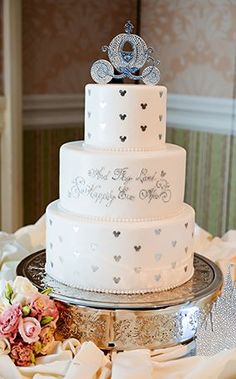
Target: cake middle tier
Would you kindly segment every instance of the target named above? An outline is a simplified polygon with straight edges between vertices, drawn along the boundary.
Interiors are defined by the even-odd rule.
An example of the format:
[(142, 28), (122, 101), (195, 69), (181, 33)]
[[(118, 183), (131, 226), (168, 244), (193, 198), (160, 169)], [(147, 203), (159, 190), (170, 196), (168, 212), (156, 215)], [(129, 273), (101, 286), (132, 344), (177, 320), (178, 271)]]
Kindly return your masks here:
[(180, 212), (183, 206), (185, 183), (185, 169), (186, 153), (184, 149), (176, 145), (168, 144), (162, 150), (145, 152), (110, 152), (98, 151), (86, 148), (81, 141), (67, 143), (62, 146), (60, 152), (60, 202), (62, 207), (67, 210), (78, 214), (110, 220), (145, 220), (160, 219), (176, 215)]

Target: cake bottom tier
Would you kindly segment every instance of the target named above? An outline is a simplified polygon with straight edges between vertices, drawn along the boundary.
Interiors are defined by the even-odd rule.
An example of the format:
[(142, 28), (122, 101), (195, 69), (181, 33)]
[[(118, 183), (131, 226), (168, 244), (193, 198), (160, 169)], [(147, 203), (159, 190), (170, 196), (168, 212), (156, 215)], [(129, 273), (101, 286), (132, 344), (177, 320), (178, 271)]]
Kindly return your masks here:
[(174, 217), (156, 221), (134, 222), (107, 222), (95, 220), (70, 213), (61, 208), (58, 200), (48, 206), (47, 213), (46, 272), (52, 277), (60, 282), (73, 287), (100, 292), (123, 293), (141, 293), (167, 290), (179, 286), (189, 280), (193, 274), (193, 245), (194, 211), (189, 205), (185, 204), (181, 213)]

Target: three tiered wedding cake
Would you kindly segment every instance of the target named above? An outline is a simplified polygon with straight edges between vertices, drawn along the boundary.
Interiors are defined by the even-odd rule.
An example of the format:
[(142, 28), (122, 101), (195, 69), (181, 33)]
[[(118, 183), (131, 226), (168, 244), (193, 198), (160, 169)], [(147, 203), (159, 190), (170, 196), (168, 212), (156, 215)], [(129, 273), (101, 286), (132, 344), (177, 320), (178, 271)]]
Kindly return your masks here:
[[(85, 93), (85, 141), (67, 143), (60, 148), (60, 199), (50, 204), (47, 209), (47, 254), (46, 270), (48, 274), (57, 280), (70, 286), (93, 291), (119, 293), (142, 293), (166, 290), (181, 285), (193, 276), (193, 246), (194, 210), (184, 202), (186, 152), (182, 147), (165, 143), (166, 121), (166, 101), (167, 93), (165, 87), (141, 84), (88, 84)], [(128, 31), (122, 36), (132, 36)], [(101, 60), (102, 66), (107, 61)]]

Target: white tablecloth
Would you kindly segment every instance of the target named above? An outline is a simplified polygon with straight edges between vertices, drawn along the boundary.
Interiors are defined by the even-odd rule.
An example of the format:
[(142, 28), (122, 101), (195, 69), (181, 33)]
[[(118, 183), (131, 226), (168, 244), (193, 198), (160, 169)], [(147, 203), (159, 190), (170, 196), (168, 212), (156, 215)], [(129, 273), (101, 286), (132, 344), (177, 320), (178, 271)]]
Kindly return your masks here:
[[(80, 346), (77, 340), (71, 339), (62, 343), (56, 342), (50, 355), (38, 359), (35, 366), (24, 368), (17, 368), (7, 355), (0, 355), (0, 379), (20, 379), (24, 378), (41, 379), (63, 378), (68, 379), (184, 379), (231, 379), (236, 378), (236, 350), (224, 351), (214, 357), (200, 357), (200, 356), (178, 359), (186, 354), (187, 347), (182, 346), (154, 351), (144, 350), (146, 349), (123, 352), (105, 356), (93, 343), (88, 341)], [(14, 279), (15, 275), (15, 269), (19, 261), (29, 254), (45, 247), (45, 225), (44, 216), (34, 225), (25, 227), (12, 234), (0, 233), (0, 273), (1, 285), (4, 285), (5, 280)], [(196, 226), (194, 244), (195, 242), (195, 251), (210, 258), (218, 264), (225, 273), (230, 262), (236, 261), (236, 231), (230, 231), (221, 238), (212, 238), (210, 234)]]

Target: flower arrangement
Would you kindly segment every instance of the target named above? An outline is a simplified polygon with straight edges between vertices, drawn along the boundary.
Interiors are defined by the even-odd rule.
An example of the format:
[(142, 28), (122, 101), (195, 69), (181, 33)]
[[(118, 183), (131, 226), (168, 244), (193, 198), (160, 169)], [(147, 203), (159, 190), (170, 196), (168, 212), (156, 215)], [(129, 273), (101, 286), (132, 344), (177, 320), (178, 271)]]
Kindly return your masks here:
[(45, 290), (40, 293), (37, 288), (32, 285), (28, 279), (21, 277), (17, 277), (14, 282), (6, 282), (2, 291), (0, 298), (0, 354), (8, 354), (17, 366), (28, 366), (35, 363), (36, 357), (47, 354), (51, 348), (55, 339), (56, 324), (59, 317), (59, 311), (57, 307), (57, 303), (49, 298), (50, 289)]

